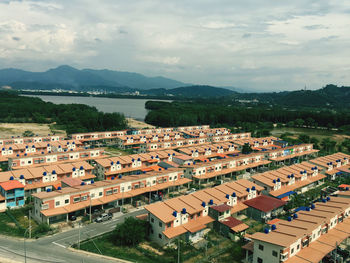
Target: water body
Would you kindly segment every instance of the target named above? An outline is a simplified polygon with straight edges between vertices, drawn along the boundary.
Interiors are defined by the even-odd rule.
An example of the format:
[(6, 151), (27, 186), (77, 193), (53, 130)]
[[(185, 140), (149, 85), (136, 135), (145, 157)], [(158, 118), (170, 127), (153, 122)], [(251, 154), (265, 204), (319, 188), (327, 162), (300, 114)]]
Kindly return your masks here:
[(114, 112), (118, 112), (122, 113), (127, 117), (128, 117), (143, 121), (148, 111), (145, 108), (145, 103), (150, 99), (145, 99), (111, 98), (89, 97), (63, 96), (36, 95), (29, 95), (34, 97), (38, 97), (47, 102), (51, 102), (55, 104), (71, 104), (75, 103), (80, 104), (84, 104), (96, 107), (100, 111), (110, 113)]

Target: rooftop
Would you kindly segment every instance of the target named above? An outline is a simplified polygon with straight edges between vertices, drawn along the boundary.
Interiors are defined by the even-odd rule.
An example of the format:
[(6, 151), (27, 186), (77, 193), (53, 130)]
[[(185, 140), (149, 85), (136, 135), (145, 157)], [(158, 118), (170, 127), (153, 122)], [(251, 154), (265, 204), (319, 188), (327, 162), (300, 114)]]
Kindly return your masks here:
[(282, 201), (278, 199), (264, 195), (261, 195), (257, 197), (243, 202), (245, 204), (256, 209), (264, 212), (268, 212), (280, 207), (284, 206), (287, 203), (284, 201)]

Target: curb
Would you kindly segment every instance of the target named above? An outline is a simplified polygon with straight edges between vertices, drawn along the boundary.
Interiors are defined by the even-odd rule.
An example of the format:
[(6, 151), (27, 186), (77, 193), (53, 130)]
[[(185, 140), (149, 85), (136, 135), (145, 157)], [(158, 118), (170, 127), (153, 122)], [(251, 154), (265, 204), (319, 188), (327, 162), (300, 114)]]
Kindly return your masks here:
[(129, 263), (133, 263), (132, 261), (128, 261), (126, 260), (113, 257), (102, 255), (95, 253), (90, 252), (82, 250), (75, 249), (71, 247), (68, 247), (67, 249), (73, 252), (80, 253), (92, 256), (99, 257), (106, 259), (111, 260), (118, 262)]

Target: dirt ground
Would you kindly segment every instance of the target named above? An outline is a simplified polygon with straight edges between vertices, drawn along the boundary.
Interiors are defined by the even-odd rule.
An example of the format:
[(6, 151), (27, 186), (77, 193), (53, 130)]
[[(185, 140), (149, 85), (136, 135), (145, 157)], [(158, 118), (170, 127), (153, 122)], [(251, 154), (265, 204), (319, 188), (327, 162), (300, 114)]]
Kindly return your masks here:
[(126, 118), (128, 123), (128, 126), (134, 128), (138, 129), (145, 128), (154, 128), (154, 126), (147, 124), (141, 121), (136, 120), (131, 118)]
[[(0, 138), (10, 138), (13, 136), (17, 137), (18, 136), (22, 136), (23, 132), (27, 131), (32, 131), (35, 135), (37, 134), (40, 136), (47, 136), (48, 134), (52, 134), (53, 132), (50, 128), (49, 124), (27, 123), (0, 123)], [(56, 135), (60, 135), (65, 137), (66, 135), (65, 131), (59, 130), (54, 130), (54, 131)]]

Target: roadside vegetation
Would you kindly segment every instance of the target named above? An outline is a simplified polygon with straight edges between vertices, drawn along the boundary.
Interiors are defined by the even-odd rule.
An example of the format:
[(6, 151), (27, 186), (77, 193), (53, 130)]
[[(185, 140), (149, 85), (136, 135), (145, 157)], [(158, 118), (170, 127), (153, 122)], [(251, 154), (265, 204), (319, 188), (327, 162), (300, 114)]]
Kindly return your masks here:
[[(147, 222), (132, 218), (128, 218), (123, 224), (119, 224), (113, 232), (91, 239), (85, 241), (80, 244), (80, 249), (94, 253), (118, 258), (136, 262), (152, 263), (155, 262), (170, 263), (177, 262), (178, 256), (178, 246), (180, 243), (180, 262), (192, 263), (207, 262), (241, 262), (244, 256), (241, 246), (244, 244), (241, 241), (235, 242), (218, 234), (213, 229), (208, 233), (204, 241), (194, 245), (188, 242), (180, 241), (169, 247), (161, 247), (157, 244), (147, 239), (149, 226)], [(130, 236), (126, 235), (130, 232)], [(72, 247), (77, 247), (77, 244)]]
[(9, 209), (2, 213), (0, 213), (0, 234), (23, 238), (25, 233), (27, 238), (29, 237), (29, 233), (30, 232), (26, 231), (31, 224), (31, 238), (37, 238), (54, 232), (55, 230), (48, 225), (43, 223), (39, 225), (35, 220), (31, 218), (30, 225), (28, 218), (31, 207), (30, 205), (25, 205), (27, 206), (21, 208), (15, 209)]

